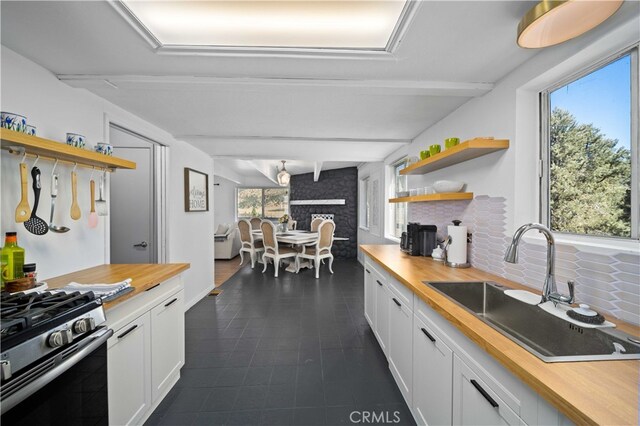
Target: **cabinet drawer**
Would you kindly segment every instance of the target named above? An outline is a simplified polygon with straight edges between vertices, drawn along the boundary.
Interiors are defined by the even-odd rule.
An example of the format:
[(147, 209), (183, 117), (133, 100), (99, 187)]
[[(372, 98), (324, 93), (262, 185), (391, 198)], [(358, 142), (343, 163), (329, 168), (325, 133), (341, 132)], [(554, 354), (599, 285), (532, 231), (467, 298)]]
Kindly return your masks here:
[(134, 320), (160, 303), (170, 295), (175, 293), (183, 288), (183, 285), (181, 276), (175, 276), (154, 286), (115, 306), (107, 311), (106, 315), (107, 323), (111, 328), (115, 330)]
[(374, 261), (367, 257), (365, 260), (365, 274), (367, 270), (371, 273), (376, 274), (380, 279), (384, 279), (384, 273), (382, 267), (380, 266)]
[(520, 425), (525, 424), (520, 418), (500, 397), (494, 390), (493, 385), (486, 382), (468, 365), (454, 354), (453, 393), (453, 424), (460, 425)]
[(414, 294), (412, 291), (396, 280), (392, 278), (390, 278), (387, 280), (389, 288), (398, 300), (400, 302), (408, 309), (413, 313), (414, 305)]

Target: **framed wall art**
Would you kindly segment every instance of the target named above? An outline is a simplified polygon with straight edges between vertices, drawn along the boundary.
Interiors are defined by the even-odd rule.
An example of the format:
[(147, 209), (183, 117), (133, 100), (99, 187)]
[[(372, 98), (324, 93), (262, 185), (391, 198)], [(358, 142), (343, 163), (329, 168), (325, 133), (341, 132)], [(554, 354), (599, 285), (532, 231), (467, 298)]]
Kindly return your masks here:
[(188, 168), (184, 168), (184, 182), (185, 212), (203, 212), (209, 210), (209, 200), (208, 179), (208, 175), (204, 173)]

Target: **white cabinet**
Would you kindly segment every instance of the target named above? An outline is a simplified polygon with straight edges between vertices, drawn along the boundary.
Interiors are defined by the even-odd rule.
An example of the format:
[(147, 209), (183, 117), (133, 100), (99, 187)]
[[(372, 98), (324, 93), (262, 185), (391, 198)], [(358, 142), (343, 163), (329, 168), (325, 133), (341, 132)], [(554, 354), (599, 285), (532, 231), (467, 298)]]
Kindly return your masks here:
[(413, 331), (413, 409), (418, 424), (431, 425), (452, 425), (452, 385), (453, 363), (453, 351), (446, 345), (442, 336), (432, 324), (423, 323), (419, 318), (415, 316)]
[(184, 287), (181, 278), (177, 276), (162, 282), (106, 311), (107, 323), (114, 330), (114, 335), (109, 339), (107, 349), (108, 373), (109, 422), (112, 425), (143, 424), (177, 381), (180, 376), (180, 369), (185, 363)]
[(389, 299), (388, 295), (387, 284), (380, 272), (367, 261), (365, 264), (365, 287), (364, 291), (365, 301), (365, 316), (384, 353), (388, 356), (389, 322), (388, 314), (389, 310)]
[(365, 263), (364, 297), (365, 301), (364, 305), (364, 309), (365, 317), (373, 330), (375, 331), (375, 320), (376, 298), (376, 285), (374, 277), (374, 271), (368, 263)]
[(388, 355), (389, 365), (393, 375), (408, 405), (411, 406), (412, 400), (413, 358), (413, 313), (398, 294), (389, 289), (388, 305), (389, 309), (389, 334)]
[(179, 372), (185, 361), (185, 349), (184, 290), (172, 295), (150, 311), (151, 319), (151, 368), (152, 397), (154, 401), (165, 392), (167, 387), (173, 385), (172, 380)]
[(386, 356), (389, 356), (388, 350), (389, 346), (389, 330), (390, 326), (389, 321), (389, 293), (388, 286), (382, 279), (382, 277), (376, 277), (375, 281), (376, 299), (376, 310), (375, 327), (374, 332), (383, 351)]
[(510, 409), (507, 405), (487, 383), (456, 355), (454, 355), (453, 382), (453, 424), (458, 425), (517, 425), (524, 424), (515, 412)]
[(150, 315), (148, 312), (116, 331), (107, 343), (108, 353), (108, 386), (109, 420), (110, 424), (118, 425), (141, 424), (144, 416), (150, 408), (152, 399), (151, 392), (151, 359), (150, 355), (151, 345)]

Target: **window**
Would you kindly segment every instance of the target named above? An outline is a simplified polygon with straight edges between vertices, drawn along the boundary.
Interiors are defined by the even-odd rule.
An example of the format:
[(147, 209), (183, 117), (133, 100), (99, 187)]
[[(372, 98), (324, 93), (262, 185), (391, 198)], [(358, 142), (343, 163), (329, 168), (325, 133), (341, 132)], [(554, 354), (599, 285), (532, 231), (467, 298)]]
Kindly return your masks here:
[[(408, 208), (407, 210), (408, 203), (393, 203), (393, 227), (391, 235), (397, 238), (401, 238), (403, 232), (406, 231)], [(400, 171), (407, 166), (407, 160), (403, 158), (403, 160), (393, 165), (394, 190), (395, 190), (393, 197), (399, 192), (408, 190), (407, 175), (400, 175)]]
[(237, 217), (241, 219), (245, 218), (258, 217), (266, 219), (277, 219), (288, 212), (288, 188), (238, 188), (237, 193)]
[(359, 201), (360, 207), (359, 211), (360, 219), (360, 227), (367, 229), (369, 228), (370, 218), (370, 192), (369, 177), (360, 180), (360, 194)]
[(553, 87), (542, 93), (542, 157), (543, 163), (541, 212), (543, 218), (553, 231), (572, 234), (638, 239), (638, 49), (635, 47), (579, 74), (571, 79)]

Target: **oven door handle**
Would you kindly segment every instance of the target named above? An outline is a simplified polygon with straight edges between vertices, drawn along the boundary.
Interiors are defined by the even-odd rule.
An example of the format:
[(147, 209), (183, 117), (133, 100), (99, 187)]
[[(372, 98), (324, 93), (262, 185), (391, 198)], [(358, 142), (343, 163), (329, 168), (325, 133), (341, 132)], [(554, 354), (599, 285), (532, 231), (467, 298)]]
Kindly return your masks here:
[[(55, 365), (50, 369), (39, 372), (34, 372), (35, 378), (31, 378), (22, 385), (20, 385), (5, 398), (4, 395), (4, 388), (1, 403), (1, 413), (3, 414), (51, 382), (83, 359), (89, 355), (103, 344), (114, 334), (112, 329), (103, 328), (82, 341), (83, 345), (80, 349), (68, 356), (62, 351), (55, 359)], [(21, 376), (17, 376), (16, 379), (20, 380)]]

